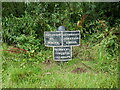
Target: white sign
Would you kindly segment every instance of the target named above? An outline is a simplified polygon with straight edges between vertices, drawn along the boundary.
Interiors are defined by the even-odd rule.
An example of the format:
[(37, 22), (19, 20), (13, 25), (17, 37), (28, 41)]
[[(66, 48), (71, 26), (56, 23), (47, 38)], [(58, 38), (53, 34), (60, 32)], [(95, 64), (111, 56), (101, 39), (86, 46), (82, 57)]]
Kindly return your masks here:
[(72, 56), (72, 47), (53, 47), (53, 57), (55, 61), (66, 61), (71, 60)]
[(79, 46), (80, 44), (80, 31), (53, 31), (51, 32), (44, 32), (44, 42), (45, 46), (51, 47), (58, 46)]

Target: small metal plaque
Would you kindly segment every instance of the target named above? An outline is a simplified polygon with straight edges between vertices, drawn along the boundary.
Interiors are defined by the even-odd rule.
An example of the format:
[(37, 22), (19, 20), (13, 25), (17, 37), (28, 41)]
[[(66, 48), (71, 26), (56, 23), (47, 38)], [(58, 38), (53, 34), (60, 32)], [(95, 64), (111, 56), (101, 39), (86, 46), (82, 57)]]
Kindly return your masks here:
[(72, 47), (53, 47), (53, 56), (55, 61), (66, 61), (71, 60), (72, 56)]
[(62, 35), (61, 31), (53, 31), (51, 32), (45, 32), (44, 35), (44, 42), (45, 46), (53, 47), (54, 46), (61, 46), (62, 44)]
[(80, 44), (80, 32), (78, 31), (64, 31), (63, 34), (63, 46), (79, 46)]

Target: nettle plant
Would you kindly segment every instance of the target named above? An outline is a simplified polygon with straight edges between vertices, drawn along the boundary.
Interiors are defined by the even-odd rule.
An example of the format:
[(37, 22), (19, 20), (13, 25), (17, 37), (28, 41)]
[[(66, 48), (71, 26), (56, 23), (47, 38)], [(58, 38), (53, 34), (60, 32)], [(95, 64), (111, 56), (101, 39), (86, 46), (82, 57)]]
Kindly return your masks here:
[(25, 13), (25, 16), (24, 16), (20, 18), (18, 18), (12, 15), (9, 17), (7, 17), (3, 18), (3, 23), (2, 21), (3, 27), (3, 38), (4, 42), (8, 43), (9, 45), (13, 45), (19, 48), (21, 48), (29, 51), (32, 52), (40, 51), (40, 49), (42, 45), (42, 39), (38, 38), (37, 37), (36, 30), (38, 29), (38, 25), (35, 21), (34, 18), (32, 18), (29, 14)]
[(27, 50), (33, 53), (37, 51), (39, 51), (40, 47), (40, 39), (35, 39), (35, 37), (33, 36), (27, 36), (23, 34), (24, 35), (22, 35), (18, 37), (16, 37), (17, 46), (16, 44), (16, 46), (23, 49)]
[(100, 22), (99, 28), (100, 27), (102, 32), (99, 32), (99, 33), (95, 35), (95, 37), (99, 42), (99, 43), (109, 54), (113, 56), (118, 54), (118, 46), (119, 46), (118, 42), (118, 38), (114, 33), (119, 30), (118, 29), (117, 27), (119, 26), (117, 25), (113, 27), (109, 27), (111, 26), (108, 24), (109, 23), (104, 20), (100, 20), (102, 21), (96, 22), (99, 24)]

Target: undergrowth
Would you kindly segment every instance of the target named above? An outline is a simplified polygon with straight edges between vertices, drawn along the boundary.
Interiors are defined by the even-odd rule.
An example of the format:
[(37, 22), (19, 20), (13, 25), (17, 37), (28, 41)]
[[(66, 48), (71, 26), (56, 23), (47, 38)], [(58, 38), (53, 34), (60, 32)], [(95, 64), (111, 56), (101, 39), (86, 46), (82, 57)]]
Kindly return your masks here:
[[(110, 61), (114, 59), (112, 58), (106, 59), (107, 57), (104, 52), (101, 52), (101, 53), (105, 55), (98, 56), (96, 55), (100, 55), (100, 52), (97, 52), (101, 47), (95, 46), (92, 48), (93, 47), (89, 44), (82, 41), (82, 46), (76, 47), (73, 48), (73, 59), (72, 60), (62, 64), (59, 64), (52, 60), (52, 51), (50, 50), (40, 52), (35, 55), (35, 57), (28, 57), (30, 58), (21, 57), (24, 55), (20, 54), (18, 56), (18, 54), (6, 52), (3, 52), (2, 59), (3, 59), (2, 72), (3, 77), (2, 78), (3, 82), (2, 87), (3, 85), (3, 88), (46, 88), (117, 88), (118, 86), (117, 77), (117, 63), (112, 63), (115, 61)], [(81, 63), (83, 63), (87, 65), (87, 67), (84, 67), (89, 71), (81, 73), (72, 73), (71, 71), (76, 68), (83, 67)], [(47, 60), (51, 60), (49, 61), (52, 63), (48, 64), (43, 63)], [(3, 48), (7, 47), (6, 44), (3, 44), (4, 47)], [(74, 53), (75, 52), (79, 52), (78, 54)], [(92, 68), (92, 70), (88, 68), (88, 67)], [(95, 54), (95, 55), (93, 54), (94, 52)], [(95, 51), (94, 49), (95, 47)]]
[[(21, 3), (16, 4), (12, 3), (6, 3), (1, 4), (3, 5), (3, 10), (2, 25), (3, 29), (2, 33), (3, 39), (2, 49), (0, 46), (0, 54), (2, 61), (2, 87), (5, 88), (118, 88), (118, 79), (119, 75), (118, 68), (118, 63), (120, 63), (120, 29), (120, 16), (119, 12), (120, 4), (118, 3), (95, 3), (91, 2), (87, 3), (58, 3), (54, 2), (42, 3)], [(72, 47), (72, 60), (63, 63), (61, 62), (57, 62), (53, 61), (53, 55), (52, 48), (45, 47), (44, 42), (44, 31), (56, 31), (57, 27), (61, 26), (61, 25), (65, 26), (68, 31), (76, 30), (80, 31), (81, 38), (80, 41), (80, 46)], [(14, 9), (15, 6), (18, 9)], [(17, 13), (20, 12), (20, 15)], [(1, 60), (0, 63), (1, 65)]]

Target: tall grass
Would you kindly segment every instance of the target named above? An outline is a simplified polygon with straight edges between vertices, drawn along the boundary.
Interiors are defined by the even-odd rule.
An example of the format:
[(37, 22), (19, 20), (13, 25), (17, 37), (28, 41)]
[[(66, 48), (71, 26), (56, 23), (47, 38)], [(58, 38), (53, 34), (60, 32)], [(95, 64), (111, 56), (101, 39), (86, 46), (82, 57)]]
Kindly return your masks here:
[[(111, 74), (111, 72), (103, 72), (99, 70), (102, 68), (103, 68), (100, 64), (98, 64), (103, 61), (99, 61), (103, 59), (101, 54), (100, 56), (98, 51), (98, 57), (96, 53), (95, 59), (96, 58), (98, 59), (97, 61), (93, 60), (93, 61), (84, 60), (84, 58), (77, 58), (74, 57), (71, 61), (61, 64), (57, 64), (56, 62), (52, 61), (52, 52), (47, 51), (43, 51), (36, 55), (39, 55), (33, 58), (32, 57), (33, 61), (29, 61), (30, 58), (23, 58), (21, 54), (21, 58), (19, 55), (11, 53), (3, 52), (3, 75), (2, 79), (3, 81), (2, 87), (5, 88), (117, 88), (118, 86), (117, 80), (118, 78), (117, 74)], [(87, 72), (76, 73), (70, 72), (74, 69), (75, 69), (79, 67), (88, 69), (87, 70)], [(80, 63), (83, 63), (92, 68), (92, 69), (96, 69), (100, 72), (92, 71), (87, 67), (84, 66)], [(87, 55), (88, 50), (84, 47), (82, 49), (84, 53), (83, 55), (88, 56), (91, 54)], [(51, 62), (51, 64), (45, 64), (43, 63), (46, 59), (47, 60), (48, 58)], [(41, 63), (41, 60), (39, 60), (40, 62), (38, 62), (38, 58), (39, 59), (43, 58)], [(85, 43), (83, 43), (83, 46), (87, 44)], [(76, 57), (79, 57), (79, 53), (78, 52), (78, 56)], [(19, 58), (21, 60), (18, 60)], [(74, 48), (73, 51), (74, 53)], [(7, 47), (6, 45), (5, 47)], [(78, 46), (77, 48), (79, 48)], [(79, 51), (79, 49), (77, 50)], [(17, 60), (15, 60), (16, 58)], [(40, 54), (40, 57), (39, 56)]]

